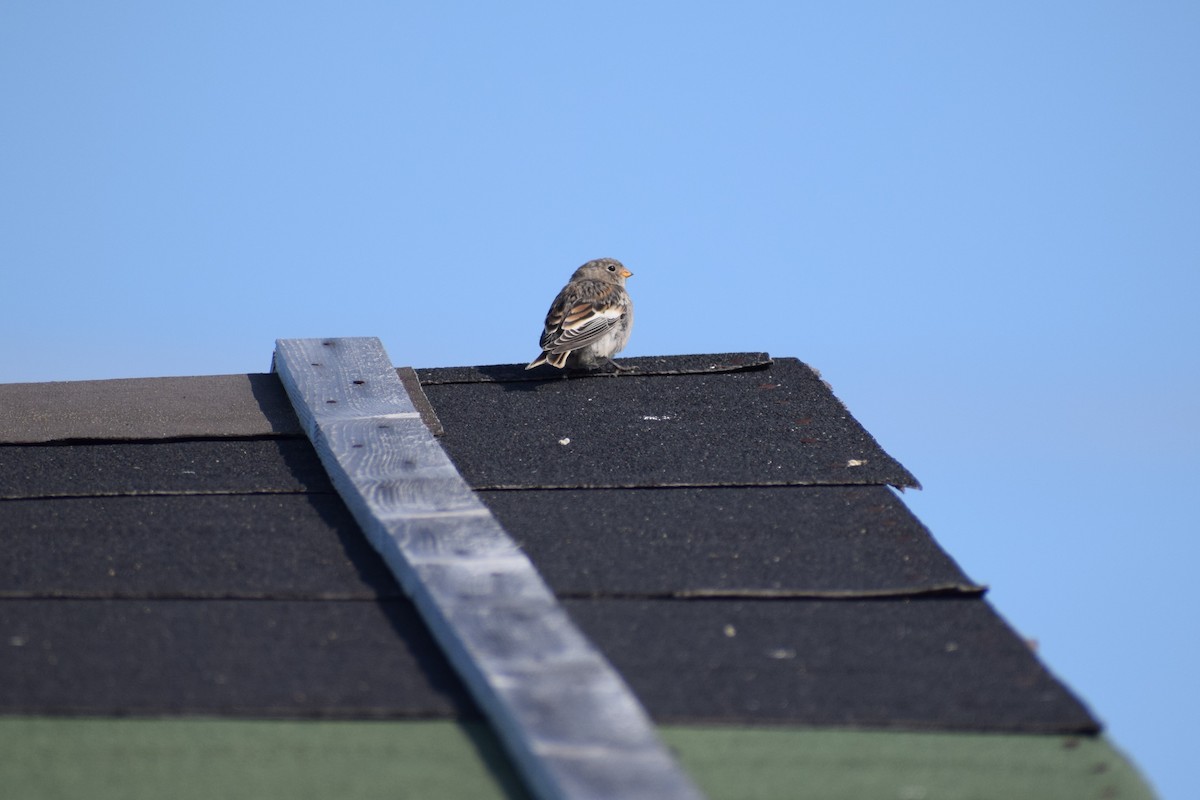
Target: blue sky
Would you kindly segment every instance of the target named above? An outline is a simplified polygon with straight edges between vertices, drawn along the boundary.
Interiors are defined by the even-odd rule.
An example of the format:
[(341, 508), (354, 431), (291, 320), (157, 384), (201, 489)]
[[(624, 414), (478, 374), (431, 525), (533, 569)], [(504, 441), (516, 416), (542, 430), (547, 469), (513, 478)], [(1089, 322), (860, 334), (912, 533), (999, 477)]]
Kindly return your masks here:
[(275, 337), (379, 335), (396, 363), (423, 366), (525, 362), (534, 356), (545, 307), (573, 268), (589, 258), (614, 255), (628, 264), (638, 315), (627, 356), (756, 350), (798, 357), (820, 370), (852, 411), (926, 486), (904, 498), (1023, 636), (1038, 639), (1042, 656), (1095, 710), (1167, 799), (1191, 796), (1196, 693), (1200, 343), (1200, 5), (1193, 3), (594, 3), (578, 9), (562, 3), (13, 3), (0, 7), (0, 257), (4, 278), (0, 382), (266, 371)]

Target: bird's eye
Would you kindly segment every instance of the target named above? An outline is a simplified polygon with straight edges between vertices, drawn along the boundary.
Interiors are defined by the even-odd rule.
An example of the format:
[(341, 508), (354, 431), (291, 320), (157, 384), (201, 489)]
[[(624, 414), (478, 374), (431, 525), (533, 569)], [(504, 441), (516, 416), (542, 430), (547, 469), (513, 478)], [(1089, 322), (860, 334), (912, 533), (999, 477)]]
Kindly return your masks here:
[(607, 270), (611, 272), (615, 272), (616, 268), (614, 264), (610, 264), (607, 266)]

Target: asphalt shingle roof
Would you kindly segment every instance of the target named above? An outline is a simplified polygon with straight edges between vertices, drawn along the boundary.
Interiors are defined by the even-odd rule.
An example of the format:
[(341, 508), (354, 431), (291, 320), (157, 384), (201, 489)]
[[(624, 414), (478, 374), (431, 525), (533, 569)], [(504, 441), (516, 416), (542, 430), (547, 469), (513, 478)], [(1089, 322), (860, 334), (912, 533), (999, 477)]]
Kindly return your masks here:
[[(761, 353), (626, 360), (638, 370), (617, 376), (548, 377), (517, 365), (417, 370), (423, 392), (445, 431), (439, 440), (471, 486), (528, 554), (579, 626), (612, 661), (658, 723), (1091, 735), (1101, 727), (1084, 705), (1046, 669), (888, 486), (917, 486), (914, 476), (875, 443), (810, 367)], [(0, 594), (0, 631), (8, 645), (0, 666), (0, 715), (208, 715), (233, 718), (478, 719), (475, 706), (332, 488), (273, 374), (0, 386)]]
[(918, 485), (914, 477), (882, 449), (833, 395), (816, 372), (795, 359), (762, 360), (748, 355), (696, 357), (678, 364), (662, 359), (624, 361), (637, 374), (533, 381), (500, 368), (489, 369), (484, 380), (453, 370), (419, 370), (426, 394), (447, 431), (441, 441), (466, 479), (476, 488), (616, 487), (742, 485)]

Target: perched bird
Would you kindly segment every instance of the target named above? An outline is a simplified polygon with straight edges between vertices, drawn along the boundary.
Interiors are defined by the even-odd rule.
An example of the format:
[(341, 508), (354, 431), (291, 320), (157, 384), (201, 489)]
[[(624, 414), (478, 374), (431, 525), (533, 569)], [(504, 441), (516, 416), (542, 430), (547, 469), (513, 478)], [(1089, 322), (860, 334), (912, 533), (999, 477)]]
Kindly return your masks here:
[(622, 350), (628, 340), (633, 322), (633, 306), (625, 287), (625, 280), (633, 274), (615, 259), (603, 258), (590, 261), (578, 268), (554, 300), (547, 314), (540, 344), (543, 352), (525, 368), (529, 370), (545, 362), (560, 369), (568, 365), (593, 368), (605, 362), (618, 370), (623, 369), (612, 361), (612, 356)]

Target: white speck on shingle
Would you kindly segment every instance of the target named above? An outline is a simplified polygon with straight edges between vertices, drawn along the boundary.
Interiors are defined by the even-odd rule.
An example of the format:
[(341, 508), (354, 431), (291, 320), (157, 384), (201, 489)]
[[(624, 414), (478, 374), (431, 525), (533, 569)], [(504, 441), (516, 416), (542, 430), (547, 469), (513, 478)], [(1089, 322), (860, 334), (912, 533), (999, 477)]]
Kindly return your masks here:
[(571, 441), (570, 437), (565, 437), (558, 440), (558, 443), (563, 446), (569, 445)]
[(866, 459), (849, 459), (846, 464), (847, 467), (857, 467), (866, 464)]
[(665, 415), (661, 416), (651, 415), (646, 415), (641, 418), (646, 421), (663, 421), (672, 419), (672, 417)]

